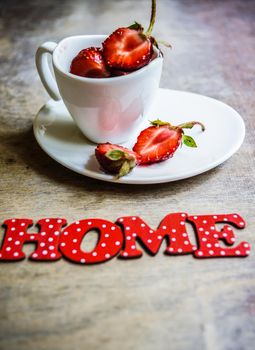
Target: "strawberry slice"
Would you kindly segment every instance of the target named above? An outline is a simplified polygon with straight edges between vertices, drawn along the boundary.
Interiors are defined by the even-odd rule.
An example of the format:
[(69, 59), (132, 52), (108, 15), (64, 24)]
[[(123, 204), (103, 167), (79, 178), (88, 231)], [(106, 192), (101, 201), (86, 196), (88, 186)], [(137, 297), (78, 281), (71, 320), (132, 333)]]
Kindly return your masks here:
[[(107, 64), (111, 70), (113, 69), (117, 71), (126, 71), (128, 72), (136, 70), (146, 65), (154, 58), (153, 53), (154, 55), (153, 44), (158, 48), (158, 43), (151, 35), (155, 21), (156, 15), (156, 0), (152, 0), (150, 24), (148, 29), (145, 33), (142, 25), (136, 22), (132, 25), (128, 27), (121, 27), (114, 31), (103, 43), (103, 54)], [(165, 42), (164, 45), (171, 46)]]
[(136, 153), (140, 155), (140, 164), (149, 164), (163, 161), (173, 156), (173, 155), (181, 143), (183, 143), (187, 146), (192, 147), (197, 147), (196, 143), (191, 136), (185, 135), (183, 129), (186, 128), (192, 128), (194, 125), (199, 124), (204, 132), (205, 128), (203, 124), (199, 122), (194, 121), (182, 124), (178, 126), (173, 126), (169, 123), (163, 122), (159, 120), (156, 120), (150, 123), (153, 125), (149, 127), (141, 132), (137, 139), (137, 141), (133, 148)]
[(153, 52), (153, 46), (150, 40), (147, 36), (143, 34), (143, 29), (139, 24), (137, 29), (127, 28), (120, 28), (114, 31), (103, 43), (103, 54), (106, 60), (107, 65), (111, 68), (119, 70), (130, 71), (136, 70), (148, 64), (151, 59)]
[(103, 144), (98, 144), (95, 150), (95, 154), (98, 161), (104, 171), (111, 174), (116, 174), (118, 178), (128, 174), (140, 161), (140, 156), (131, 150), (121, 146), (115, 144), (107, 143), (101, 143)]
[(102, 50), (99, 48), (92, 47), (81, 50), (78, 54), (72, 61), (70, 69), (70, 73), (83, 77), (98, 78), (102, 78), (109, 77), (111, 74), (108, 69), (105, 63), (104, 59), (102, 55)]

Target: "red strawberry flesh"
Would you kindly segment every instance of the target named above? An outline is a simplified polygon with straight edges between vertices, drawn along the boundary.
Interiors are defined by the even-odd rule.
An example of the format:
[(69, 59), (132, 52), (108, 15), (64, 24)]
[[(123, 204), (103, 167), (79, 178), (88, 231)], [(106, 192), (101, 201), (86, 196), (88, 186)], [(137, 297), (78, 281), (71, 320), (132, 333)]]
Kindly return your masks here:
[(178, 147), (181, 141), (182, 137), (182, 132), (180, 128), (172, 129), (167, 126), (161, 126), (159, 127), (155, 126), (151, 126), (141, 132), (133, 149), (136, 152), (141, 156), (140, 164), (148, 164), (162, 161), (167, 159), (172, 156)]
[(103, 78), (108, 77), (111, 75), (105, 63), (104, 59), (102, 55), (102, 50), (99, 48), (91, 47), (86, 49), (81, 50), (78, 54), (72, 61), (70, 69), (70, 72), (75, 75), (83, 77), (98, 78)]
[(153, 52), (153, 46), (149, 38), (142, 34), (141, 30), (132, 29), (128, 28), (119, 28), (112, 33), (103, 43), (103, 54), (105, 58), (107, 65), (111, 68), (127, 71), (131, 71), (136, 70), (148, 64), (151, 59)]

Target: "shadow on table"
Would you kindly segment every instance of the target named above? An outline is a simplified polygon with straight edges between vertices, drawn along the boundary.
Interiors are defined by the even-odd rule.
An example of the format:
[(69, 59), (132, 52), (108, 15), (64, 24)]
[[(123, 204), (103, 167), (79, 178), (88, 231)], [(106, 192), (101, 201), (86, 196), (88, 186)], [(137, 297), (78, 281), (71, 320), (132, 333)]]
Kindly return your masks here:
[[(169, 196), (175, 196), (182, 192), (189, 191), (195, 186), (210, 180), (219, 170), (218, 168), (213, 169), (205, 173), (192, 178), (167, 183), (144, 185), (132, 185), (113, 183), (96, 180), (76, 173), (64, 167), (49, 157), (40, 147), (37, 143), (34, 137), (32, 127), (26, 131), (19, 134), (11, 134), (2, 137), (2, 141), (6, 150), (5, 153), (9, 155), (5, 162), (10, 165), (12, 164), (21, 162), (26, 164), (27, 170), (32, 169), (37, 173), (52, 180), (51, 181), (62, 184), (70, 188), (75, 188), (84, 189), (88, 191), (94, 191), (108, 193), (120, 193), (123, 195), (132, 193), (133, 194), (141, 194), (145, 195), (147, 193), (151, 195), (152, 190), (155, 196), (156, 194), (164, 189), (170, 191)], [(9, 157), (11, 153), (14, 157)]]

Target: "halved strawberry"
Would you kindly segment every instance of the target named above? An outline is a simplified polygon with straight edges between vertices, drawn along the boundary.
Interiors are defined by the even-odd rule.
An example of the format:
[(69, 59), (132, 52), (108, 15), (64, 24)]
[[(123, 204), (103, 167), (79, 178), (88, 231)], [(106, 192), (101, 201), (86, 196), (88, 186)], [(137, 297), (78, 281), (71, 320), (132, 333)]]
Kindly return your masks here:
[(169, 123), (163, 122), (159, 120), (156, 120), (150, 123), (153, 125), (149, 127), (141, 132), (137, 139), (137, 141), (133, 148), (133, 150), (141, 156), (140, 164), (148, 164), (163, 161), (173, 156), (174, 153), (182, 142), (187, 146), (192, 147), (197, 147), (196, 143), (191, 136), (185, 135), (183, 129), (186, 128), (192, 128), (194, 125), (199, 124), (204, 132), (205, 128), (203, 124), (199, 122), (194, 121), (182, 124), (177, 126), (173, 126)]
[(102, 50), (99, 48), (92, 47), (81, 50), (78, 54), (72, 61), (70, 69), (70, 72), (73, 74), (84, 77), (97, 78), (102, 78), (109, 77), (111, 74), (106, 65), (104, 59), (102, 55)]
[(140, 156), (131, 150), (121, 146), (115, 144), (107, 143), (102, 143), (104, 144), (99, 144), (95, 150), (95, 154), (98, 161), (104, 171), (111, 174), (116, 174), (118, 178), (128, 174), (140, 161)]
[(156, 16), (156, 0), (152, 0), (152, 7), (150, 23), (148, 30), (144, 33), (144, 29), (141, 24), (136, 22), (132, 25), (128, 27), (121, 27), (114, 31), (103, 43), (103, 52), (107, 65), (112, 69), (124, 71), (134, 71), (148, 64), (152, 58), (154, 52), (153, 45), (158, 46), (156, 40), (151, 35)]

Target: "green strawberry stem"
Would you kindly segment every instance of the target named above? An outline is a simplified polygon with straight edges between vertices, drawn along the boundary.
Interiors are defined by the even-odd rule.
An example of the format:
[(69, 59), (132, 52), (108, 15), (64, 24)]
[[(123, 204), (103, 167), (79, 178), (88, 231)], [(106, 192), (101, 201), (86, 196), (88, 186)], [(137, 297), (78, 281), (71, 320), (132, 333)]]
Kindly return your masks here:
[(189, 129), (193, 128), (194, 125), (200, 125), (203, 132), (204, 130), (205, 132), (205, 128), (204, 124), (200, 123), (202, 122), (194, 121), (189, 121), (191, 122), (187, 122), (179, 125), (176, 127), (183, 129), (183, 128), (185, 129)]
[(149, 37), (151, 35), (155, 21), (156, 17), (156, 0), (152, 0), (151, 13), (150, 24), (148, 29), (145, 34), (145, 35)]

